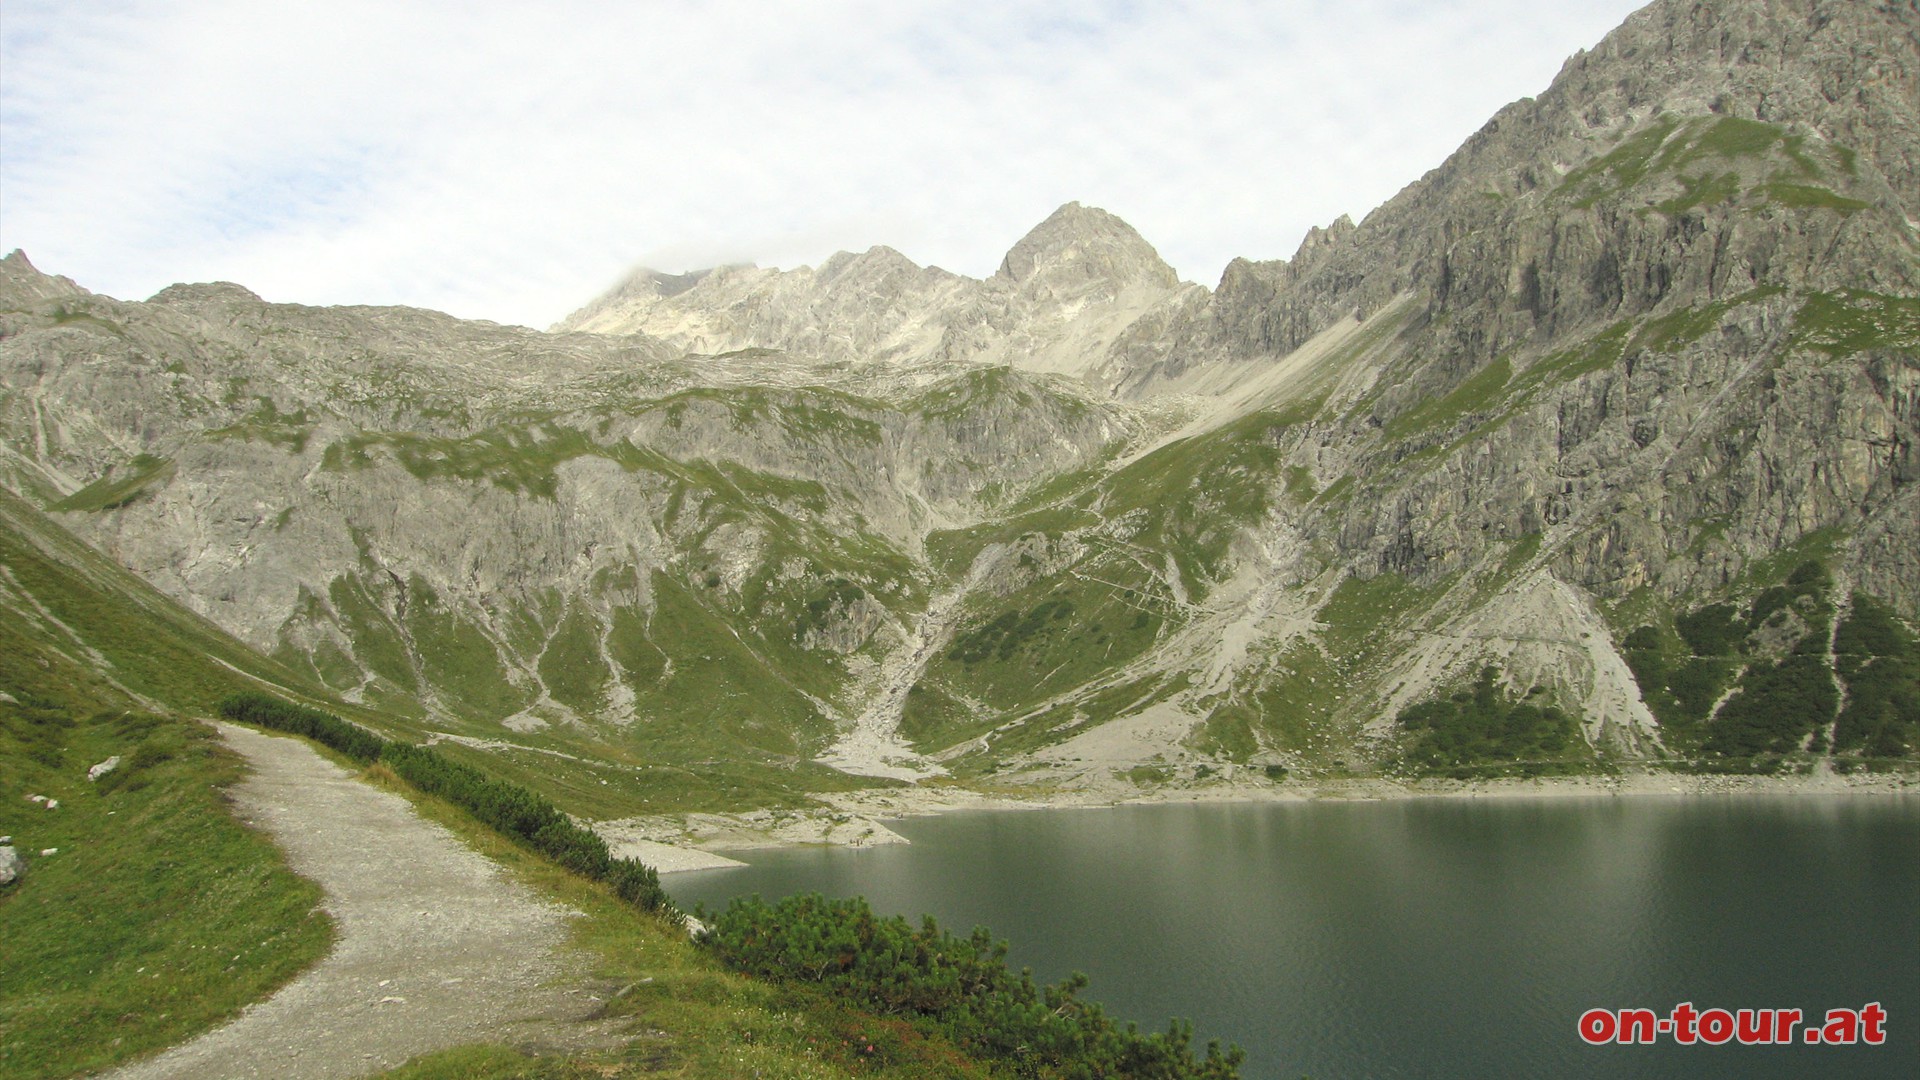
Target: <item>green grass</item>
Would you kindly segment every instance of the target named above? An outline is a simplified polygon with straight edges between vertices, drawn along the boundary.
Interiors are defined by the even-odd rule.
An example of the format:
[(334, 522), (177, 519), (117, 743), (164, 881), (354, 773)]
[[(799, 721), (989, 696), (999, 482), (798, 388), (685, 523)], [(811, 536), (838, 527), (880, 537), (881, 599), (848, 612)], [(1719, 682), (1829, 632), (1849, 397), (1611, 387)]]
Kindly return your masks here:
[(1698, 340), (1719, 326), (1729, 312), (1739, 307), (1764, 300), (1781, 292), (1778, 287), (1763, 286), (1726, 299), (1685, 309), (1642, 322), (1633, 332), (1631, 345), (1659, 352), (1672, 353)]
[(123, 328), (116, 323), (87, 311), (76, 309), (70, 305), (79, 301), (65, 301), (53, 307), (48, 314), (54, 326), (86, 330), (124, 339), (126, 334)]
[(409, 578), (405, 592), (404, 625), (425, 682), (475, 715), (494, 719), (513, 714), (532, 702), (533, 694), (507, 680), (502, 657), (493, 640), (459, 607), (445, 601), (422, 576), (415, 574)]
[[(42, 698), (116, 708), (138, 705), (128, 690), (173, 708), (204, 711), (229, 693), (266, 683), (282, 686), (298, 696), (324, 693), (321, 687), (292, 670), (263, 657), (77, 541), (12, 494), (0, 491), (0, 662), (0, 685), (20, 687)], [(105, 660), (106, 668), (89, 658)]]
[(1724, 157), (1757, 156), (1766, 152), (1787, 137), (1784, 129), (1776, 125), (1734, 117), (1722, 117), (1711, 122), (1693, 145), (1672, 160), (1671, 165), (1676, 168), (1711, 153)]
[(1740, 177), (1730, 172), (1696, 177), (1681, 177), (1682, 192), (1673, 198), (1654, 204), (1654, 209), (1671, 216), (1705, 205), (1715, 205), (1733, 201), (1741, 192)]
[[(419, 689), (418, 675), (403, 628), (390, 615), (381, 598), (375, 596), (358, 578), (342, 576), (329, 583), (330, 614), (310, 599), (301, 612), (316, 621), (324, 617), (336, 617), (351, 647), (353, 656), (359, 667), (385, 679), (403, 692), (412, 693)], [(380, 586), (388, 583), (382, 578), (373, 578)]]
[(1504, 399), (1504, 392), (1513, 374), (1508, 360), (1502, 356), (1475, 372), (1446, 394), (1424, 400), (1388, 421), (1383, 428), (1384, 437), (1395, 441), (1425, 432), (1447, 430), (1464, 418), (1493, 410)]
[[(1093, 558), (1083, 561), (1080, 573), (1051, 576), (1001, 600), (963, 625), (948, 648), (930, 661), (922, 680), (923, 696), (908, 699), (912, 728), (922, 748), (937, 749), (980, 734), (1016, 713), (1056, 695), (1073, 691), (1119, 668), (1151, 648), (1169, 619), (1165, 590), (1142, 568), (1126, 559)], [(994, 711), (983, 718), (941, 701), (961, 695), (985, 702)]]
[(1345, 577), (1323, 605), (1315, 617), (1326, 626), (1322, 636), (1330, 650), (1341, 656), (1354, 656), (1376, 648), (1399, 627), (1407, 616), (1437, 595), (1430, 589), (1414, 585), (1401, 575), (1389, 572), (1364, 579), (1356, 576)]
[(271, 398), (262, 397), (254, 411), (236, 423), (207, 431), (205, 437), (216, 440), (235, 439), (250, 441), (259, 440), (297, 454), (304, 452), (315, 425), (304, 408), (289, 414), (280, 413)]
[(1282, 488), (1280, 444), (1286, 430), (1311, 418), (1323, 403), (1315, 398), (1280, 410), (1255, 412), (1207, 433), (1164, 446), (1111, 474), (1100, 486), (1105, 495), (1103, 512), (1110, 520), (1136, 510), (1146, 512), (1145, 526), (1130, 539), (1131, 544), (1171, 555), (1190, 597), (1201, 597), (1226, 570), (1225, 558), (1229, 544), (1242, 529), (1264, 517)]
[(1902, 297), (1850, 289), (1835, 293), (1810, 293), (1793, 321), (1792, 345), (1840, 358), (1864, 351), (1920, 350), (1920, 298)]
[(542, 681), (554, 699), (585, 715), (595, 715), (605, 703), (614, 673), (601, 653), (598, 623), (578, 606), (570, 606), (539, 657), (538, 667)]
[(553, 499), (558, 485), (557, 468), (566, 462), (587, 455), (606, 456), (620, 461), (618, 450), (593, 444), (584, 433), (549, 421), (514, 426), (500, 426), (464, 439), (404, 433), (363, 432), (327, 446), (321, 465), (332, 471), (350, 471), (370, 467), (382, 458), (391, 458), (420, 480), (451, 479), (488, 482), (506, 491)]
[(934, 385), (909, 403), (906, 410), (930, 420), (946, 420), (957, 419), (996, 399), (1007, 399), (1018, 405), (1031, 405), (1041, 389), (1035, 381), (1009, 367), (982, 367), (968, 370)]
[(1609, 152), (1568, 173), (1554, 193), (1581, 208), (1659, 182), (1658, 190), (1679, 189), (1669, 196), (1645, 207), (1672, 216), (1701, 207), (1728, 204), (1746, 197), (1793, 210), (1824, 209), (1850, 213), (1869, 204), (1810, 182), (1835, 175), (1849, 179), (1857, 177), (1856, 154), (1848, 148), (1808, 144), (1806, 138), (1778, 125), (1732, 117), (1680, 119), (1663, 115), (1623, 140)]
[(1655, 156), (1680, 124), (1676, 119), (1663, 115), (1628, 137), (1606, 154), (1566, 174), (1557, 192), (1573, 196), (1578, 206), (1587, 207), (1609, 192), (1634, 186), (1652, 170)]
[[(192, 722), (113, 711), (79, 721), (63, 706), (0, 705), (0, 834), (11, 834), (30, 862), (26, 874), (0, 896), (0, 1077), (39, 1078), (96, 1070), (169, 1046), (220, 1023), (266, 995), (324, 954), (331, 939), (331, 924), (317, 908), (319, 888), (291, 873), (269, 840), (233, 820), (221, 790), (242, 773), (238, 758), (217, 745), (210, 730)], [(86, 780), (87, 767), (117, 753), (124, 763), (95, 784)], [(28, 792), (56, 797), (60, 808), (47, 812), (22, 798)]]
[(1870, 204), (1864, 201), (1843, 196), (1827, 188), (1781, 181), (1774, 181), (1762, 185), (1756, 190), (1771, 202), (1794, 209), (1829, 209), (1848, 214), (1868, 208)]
[(52, 504), (51, 509), (57, 511), (101, 512), (120, 508), (150, 496), (173, 479), (177, 470), (172, 460), (142, 453), (123, 466), (110, 468), (102, 477), (64, 499)]

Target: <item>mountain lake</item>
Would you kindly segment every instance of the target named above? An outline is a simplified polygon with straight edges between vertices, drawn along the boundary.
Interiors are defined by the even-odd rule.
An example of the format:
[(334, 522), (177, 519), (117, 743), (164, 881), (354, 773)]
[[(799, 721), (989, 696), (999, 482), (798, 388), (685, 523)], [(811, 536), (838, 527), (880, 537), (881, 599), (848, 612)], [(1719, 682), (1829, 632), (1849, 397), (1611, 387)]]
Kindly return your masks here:
[[(892, 826), (913, 843), (860, 849), (796, 848), (733, 852), (750, 866), (666, 875), (667, 888), (684, 907), (722, 908), (735, 895), (864, 894), (881, 914), (930, 915), (956, 934), (982, 924), (1011, 944), (1009, 962), (1050, 983), (1077, 969), (1092, 979), (1085, 996), (1150, 1030), (1177, 1016), (1193, 1021), (1197, 1048), (1212, 1038), (1244, 1047), (1248, 1080), (1432, 1077), (1920, 1076), (1920, 795), (1727, 795), (1213, 803), (966, 813), (904, 820)], [(1817, 1025), (1830, 1009), (1879, 1003), (1886, 1012), (1884, 1045), (1843, 1047), (1794, 1045), (1676, 1044), (1588, 1046), (1577, 1027), (1587, 1009), (1647, 1009), (1662, 1017), (1683, 1001), (1698, 1009), (1800, 1009)]]

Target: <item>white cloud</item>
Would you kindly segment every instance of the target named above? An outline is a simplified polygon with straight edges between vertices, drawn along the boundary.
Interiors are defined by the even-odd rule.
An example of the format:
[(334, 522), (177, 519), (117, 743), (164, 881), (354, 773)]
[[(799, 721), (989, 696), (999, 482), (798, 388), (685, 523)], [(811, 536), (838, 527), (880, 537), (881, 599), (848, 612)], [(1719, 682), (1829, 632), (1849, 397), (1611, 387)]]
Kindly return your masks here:
[(481, 4), (341, 0), (324, 6), (209, 0), (107, 4), (10, 0), (0, 27), (0, 248), (25, 247), (40, 266), (117, 296), (142, 297), (175, 280), (235, 279), (274, 300), (408, 304), (542, 326), (589, 299), (638, 260), (674, 270), (725, 260), (789, 266), (885, 242), (921, 262), (982, 276), (1025, 230), (1070, 198), (1108, 208), (1135, 224), (1185, 276), (1211, 284), (1228, 258), (1289, 256), (1307, 226), (1366, 212), (1438, 162), (1507, 100), (1542, 90), (1572, 50), (1593, 44), (1632, 8), (1627, 0), (1568, 6), (1501, 0), (1419, 2), (922, 2), (737, 0)]

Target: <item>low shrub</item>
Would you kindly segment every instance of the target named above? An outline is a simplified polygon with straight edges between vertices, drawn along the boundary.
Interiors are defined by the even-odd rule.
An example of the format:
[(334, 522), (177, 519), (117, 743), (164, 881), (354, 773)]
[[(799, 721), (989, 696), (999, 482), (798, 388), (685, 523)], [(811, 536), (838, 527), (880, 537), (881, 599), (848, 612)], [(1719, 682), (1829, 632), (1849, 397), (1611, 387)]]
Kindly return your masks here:
[(1055, 986), (1037, 987), (1026, 970), (1015, 973), (1005, 963), (1006, 946), (980, 927), (964, 938), (941, 931), (929, 916), (916, 931), (904, 918), (876, 916), (863, 898), (833, 899), (806, 893), (769, 905), (758, 898), (736, 899), (699, 938), (702, 945), (733, 969), (772, 980), (817, 985), (884, 1018), (896, 1018), (941, 1034), (976, 1058), (1009, 1064), (1014, 1075), (1041, 1078), (1154, 1078), (1158, 1080), (1234, 1080), (1244, 1052), (1210, 1042), (1201, 1058), (1193, 1054), (1191, 1026), (1175, 1020), (1164, 1033), (1145, 1034), (1109, 1018), (1099, 1005), (1078, 999), (1088, 980), (1077, 974)]

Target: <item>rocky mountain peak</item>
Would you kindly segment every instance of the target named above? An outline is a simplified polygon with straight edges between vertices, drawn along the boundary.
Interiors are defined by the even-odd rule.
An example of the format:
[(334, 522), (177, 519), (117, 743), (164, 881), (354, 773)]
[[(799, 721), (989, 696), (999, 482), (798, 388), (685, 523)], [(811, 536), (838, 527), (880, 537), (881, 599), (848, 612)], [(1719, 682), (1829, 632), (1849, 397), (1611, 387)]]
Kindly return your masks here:
[(1177, 275), (1142, 236), (1122, 219), (1104, 210), (1069, 201), (1025, 235), (1006, 255), (994, 278), (1023, 286), (1042, 278), (1062, 284), (1100, 282), (1119, 288), (1138, 283), (1170, 289), (1178, 285)]
[(680, 296), (712, 276), (718, 268), (697, 269), (678, 274), (671, 274), (643, 267), (634, 271), (608, 291), (552, 326), (554, 332), (607, 329), (601, 323), (625, 310), (649, 308), (660, 301)]
[(1315, 261), (1318, 257), (1335, 248), (1356, 232), (1357, 228), (1350, 216), (1344, 214), (1324, 229), (1317, 226), (1310, 228), (1291, 262), (1297, 267), (1302, 267)]
[(660, 297), (672, 297), (691, 289), (712, 272), (712, 268), (704, 268), (677, 274), (668, 274), (643, 268), (635, 277), (636, 283), (644, 284), (651, 294)]
[(846, 283), (857, 282), (867, 285), (893, 284), (902, 285), (919, 278), (940, 278), (953, 276), (935, 268), (921, 266), (894, 248), (877, 244), (863, 253), (839, 252), (822, 263), (817, 272), (819, 281), (831, 287), (842, 287)]
[(243, 286), (230, 282), (210, 282), (206, 283), (183, 283), (167, 286), (149, 298), (148, 303), (167, 305), (188, 305), (238, 302), (252, 304), (263, 303), (262, 298)]
[(0, 295), (21, 303), (71, 295), (88, 295), (88, 291), (65, 277), (46, 275), (33, 266), (24, 250), (17, 249), (0, 260)]

